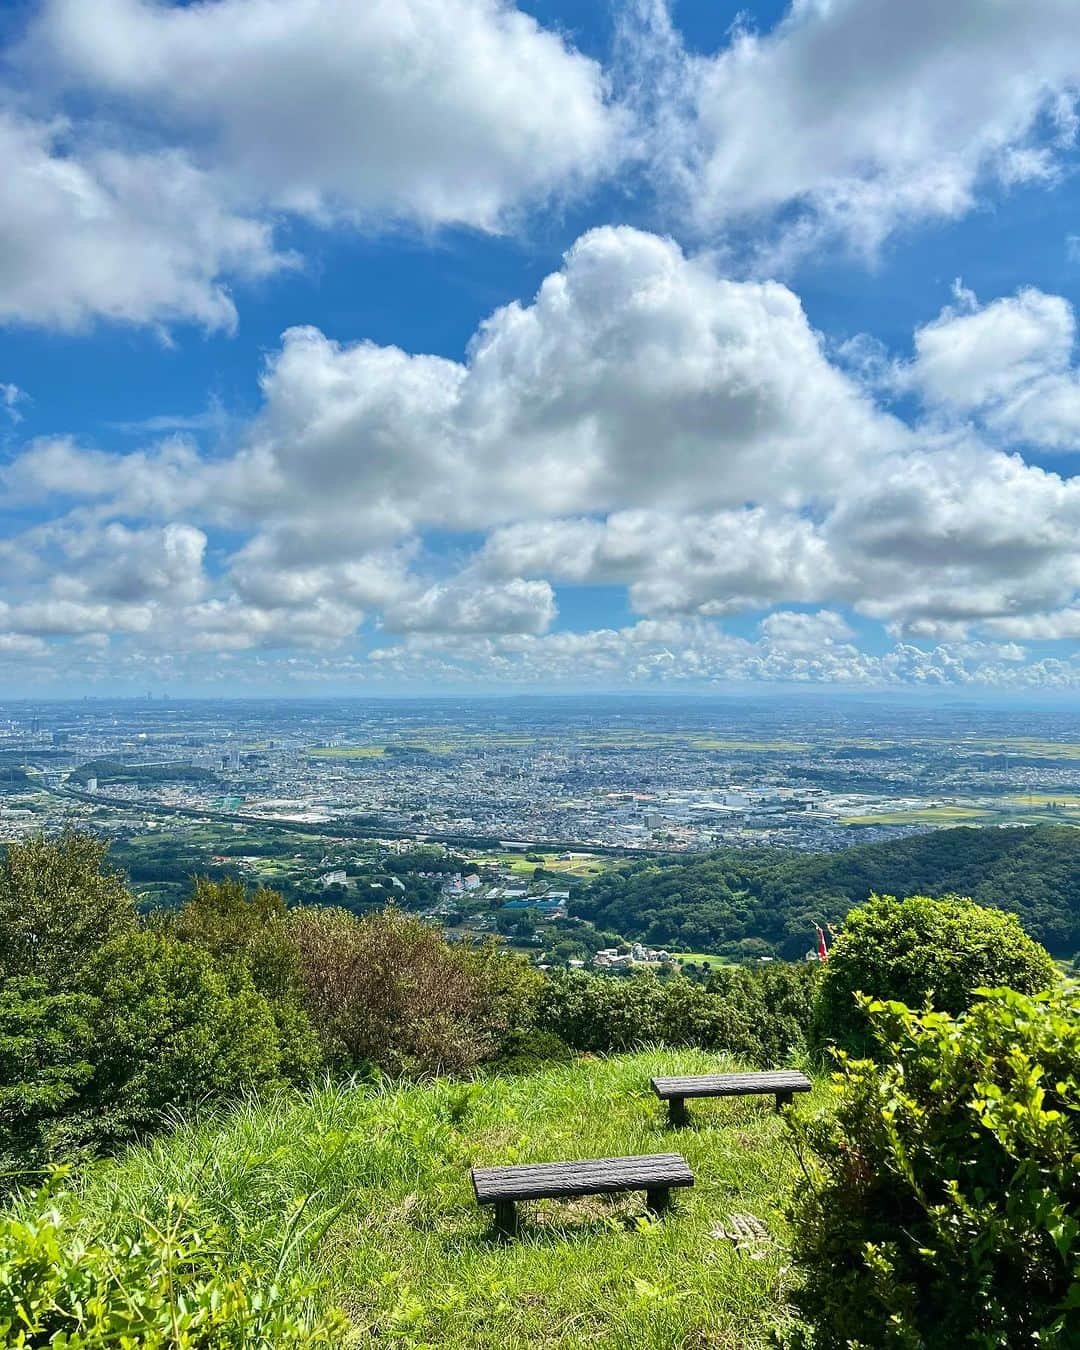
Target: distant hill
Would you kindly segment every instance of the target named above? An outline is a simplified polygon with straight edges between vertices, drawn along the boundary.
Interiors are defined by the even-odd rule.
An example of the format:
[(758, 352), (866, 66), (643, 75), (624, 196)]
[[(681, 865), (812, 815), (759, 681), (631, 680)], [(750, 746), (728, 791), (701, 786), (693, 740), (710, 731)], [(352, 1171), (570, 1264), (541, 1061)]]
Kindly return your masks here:
[(105, 759), (99, 759), (82, 764), (72, 771), (68, 780), (75, 785), (85, 785), (90, 778), (96, 778), (100, 785), (122, 783), (207, 782), (216, 781), (216, 776), (209, 770), (180, 762), (168, 764), (131, 764)]
[(815, 922), (836, 921), (873, 892), (899, 895), (957, 893), (1018, 914), (1026, 930), (1058, 957), (1071, 957), (1080, 950), (1080, 829), (1055, 826), (997, 829), (957, 828), (859, 846), (831, 854), (805, 854), (776, 850), (723, 850), (687, 860), (685, 856), (650, 860), (602, 875), (575, 899), (571, 910), (606, 930), (676, 949), (752, 953), (764, 943), (777, 955), (800, 957), (812, 943)]

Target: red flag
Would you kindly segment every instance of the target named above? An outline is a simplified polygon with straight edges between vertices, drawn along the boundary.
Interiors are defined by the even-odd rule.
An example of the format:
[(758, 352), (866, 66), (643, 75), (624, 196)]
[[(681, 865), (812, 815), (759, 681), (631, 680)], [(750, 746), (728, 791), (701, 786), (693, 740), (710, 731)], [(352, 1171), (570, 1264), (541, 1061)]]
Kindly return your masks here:
[(828, 952), (824, 933), (820, 926), (816, 926), (816, 930), (818, 939), (818, 952), (820, 963), (826, 963), (828, 959)]

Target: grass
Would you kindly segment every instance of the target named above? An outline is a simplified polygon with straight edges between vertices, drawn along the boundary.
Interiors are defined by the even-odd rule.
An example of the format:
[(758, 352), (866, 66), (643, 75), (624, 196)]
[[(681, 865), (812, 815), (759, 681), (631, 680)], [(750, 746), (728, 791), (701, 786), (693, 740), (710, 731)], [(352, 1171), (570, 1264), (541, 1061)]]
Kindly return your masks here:
[(363, 746), (352, 746), (318, 747), (310, 748), (305, 752), (308, 758), (334, 759), (341, 759), (348, 760), (353, 759), (382, 757), (385, 753), (385, 747), (381, 745), (367, 745)]
[[(770, 1328), (783, 1324), (791, 1282), (781, 1207), (795, 1182), (797, 1165), (770, 1098), (701, 1103), (687, 1128), (673, 1135), (647, 1082), (654, 1073), (716, 1070), (719, 1057), (695, 1051), (666, 1051), (571, 1062), (527, 1075), (391, 1089), (330, 1087), (301, 1098), (293, 1095), (189, 1124), (91, 1174), (82, 1197), (91, 1214), (116, 1227), (133, 1211), (155, 1218), (171, 1193), (194, 1197), (196, 1212), (219, 1222), (233, 1235), (225, 1263), (247, 1261), (274, 1272), (300, 1269), (319, 1289), (315, 1304), (344, 1308), (355, 1330), (355, 1345), (486, 1347), (602, 1345), (616, 1347), (706, 1346), (742, 1350), (769, 1345)], [(510, 1244), (498, 1242), (470, 1193), (469, 1166), (669, 1151), (683, 1152), (697, 1176), (694, 1189), (678, 1193), (673, 1212), (656, 1223), (646, 1219), (641, 1195), (532, 1203), (523, 1207), (522, 1236)], [(771, 1234), (764, 1251), (752, 1258), (711, 1233), (732, 1214), (754, 1214)]]
[(940, 825), (974, 823), (991, 817), (994, 813), (983, 808), (942, 805), (942, 806), (884, 811), (844, 817), (845, 825), (890, 825), (919, 824)]

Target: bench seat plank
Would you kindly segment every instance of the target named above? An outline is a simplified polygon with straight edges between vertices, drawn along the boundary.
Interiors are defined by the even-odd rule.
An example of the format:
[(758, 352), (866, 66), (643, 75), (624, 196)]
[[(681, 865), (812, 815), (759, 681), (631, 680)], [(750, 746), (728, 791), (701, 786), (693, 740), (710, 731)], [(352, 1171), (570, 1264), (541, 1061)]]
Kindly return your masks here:
[(472, 1178), (478, 1203), (578, 1196), (641, 1189), (654, 1190), (693, 1185), (693, 1172), (679, 1153), (630, 1157), (472, 1169)]
[(651, 1079), (652, 1089), (661, 1100), (703, 1097), (806, 1092), (811, 1090), (811, 1082), (802, 1072), (791, 1070), (756, 1073), (728, 1073), (656, 1078)]

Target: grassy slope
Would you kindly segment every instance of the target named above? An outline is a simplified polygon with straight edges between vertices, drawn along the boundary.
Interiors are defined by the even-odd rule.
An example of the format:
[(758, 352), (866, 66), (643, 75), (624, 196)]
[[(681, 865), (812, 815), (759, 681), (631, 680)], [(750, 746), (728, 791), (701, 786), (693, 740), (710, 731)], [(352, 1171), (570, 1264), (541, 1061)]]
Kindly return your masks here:
[[(528, 1075), (382, 1091), (331, 1089), (188, 1126), (96, 1173), (87, 1183), (85, 1198), (92, 1214), (156, 1214), (168, 1193), (187, 1194), (235, 1234), (235, 1256), (272, 1268), (305, 1260), (327, 1301), (345, 1309), (357, 1328), (357, 1343), (477, 1347), (499, 1346), (750, 1347), (767, 1345), (769, 1327), (782, 1320), (789, 1283), (779, 1208), (795, 1181), (797, 1166), (770, 1098), (701, 1103), (690, 1127), (673, 1135), (647, 1085), (650, 1074), (730, 1068), (702, 1052), (666, 1051), (571, 1063)], [(680, 1150), (697, 1174), (694, 1190), (679, 1193), (674, 1212), (658, 1223), (645, 1222), (641, 1195), (535, 1203), (524, 1207), (523, 1237), (508, 1246), (494, 1240), (468, 1184), (469, 1166)], [(755, 1260), (709, 1234), (725, 1217), (740, 1213), (758, 1216), (774, 1236), (765, 1255)], [(318, 1240), (336, 1205), (341, 1214)], [(296, 1204), (314, 1191), (297, 1221)]]

